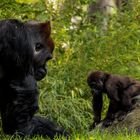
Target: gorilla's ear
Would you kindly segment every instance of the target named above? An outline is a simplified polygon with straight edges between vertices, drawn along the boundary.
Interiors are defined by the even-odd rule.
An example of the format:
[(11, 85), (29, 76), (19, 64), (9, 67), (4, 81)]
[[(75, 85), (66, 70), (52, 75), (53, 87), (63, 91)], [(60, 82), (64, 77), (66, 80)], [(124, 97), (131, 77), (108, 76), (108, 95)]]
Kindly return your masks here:
[(48, 38), (51, 34), (51, 25), (50, 21), (47, 21), (43, 23), (42, 22), (40, 27), (41, 29), (45, 34), (46, 37)]

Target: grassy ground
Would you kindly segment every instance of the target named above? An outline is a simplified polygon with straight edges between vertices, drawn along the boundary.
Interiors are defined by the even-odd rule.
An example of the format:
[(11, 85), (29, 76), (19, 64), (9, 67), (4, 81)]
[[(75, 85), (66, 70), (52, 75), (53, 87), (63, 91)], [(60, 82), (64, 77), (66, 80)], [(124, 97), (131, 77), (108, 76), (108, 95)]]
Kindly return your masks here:
[[(88, 135), (86, 132), (86, 134), (84, 133), (71, 135), (73, 136), (67, 140), (110, 140), (108, 139), (113, 140), (125, 140), (123, 139), (128, 140), (140, 140), (139, 134), (138, 136), (136, 133), (128, 134), (127, 133), (125, 134), (120, 133), (115, 135), (107, 133), (108, 132), (103, 133), (103, 134), (99, 132), (95, 132), (93, 133)], [(21, 138), (17, 137), (1, 136), (1, 139), (4, 140), (21, 140)], [(29, 138), (24, 138), (24, 140), (47, 140), (45, 139), (49, 140), (49, 138), (44, 138), (36, 136), (37, 137)], [(66, 138), (62, 137), (64, 138), (57, 138), (56, 136), (55, 140), (66, 140)]]
[[(109, 140), (107, 139), (116, 140), (125, 140), (123, 139), (132, 140), (136, 140), (140, 139), (139, 136), (134, 133), (130, 134), (123, 134), (121, 133), (114, 135), (107, 133), (103, 133), (97, 132), (89, 133), (88, 128), (92, 121), (91, 94), (86, 82), (86, 78), (89, 70), (94, 69), (98, 69), (113, 73), (130, 76), (139, 80), (140, 80), (140, 13), (140, 5), (137, 0), (133, 1), (137, 3), (133, 8), (133, 10), (128, 11), (124, 13), (118, 14), (118, 16), (114, 17), (110, 23), (108, 31), (104, 35), (100, 33), (100, 29), (92, 24), (88, 23), (85, 19), (85, 15), (84, 11), (80, 12), (78, 8), (74, 9), (76, 7), (67, 7), (59, 14), (54, 14), (49, 8), (46, 12), (46, 7), (44, 2), (42, 0), (34, 5), (30, 5), (15, 3), (14, 0), (4, 1), (5, 0), (0, 0), (0, 18), (16, 18), (20, 19), (24, 21), (31, 19), (36, 19), (42, 21), (52, 18), (55, 16), (55, 20), (52, 21), (52, 34), (56, 45), (53, 60), (49, 62), (48, 66), (49, 70), (48, 75), (39, 83), (40, 95), (40, 109), (39, 114), (46, 116), (51, 119), (55, 121), (59, 124), (72, 131), (72, 140)], [(71, 23), (69, 18), (73, 15), (81, 16), (84, 20), (78, 27), (78, 29), (74, 30), (70, 30)], [(13, 137), (4, 136), (1, 130), (0, 139), (5, 140), (9, 140)], [(104, 100), (105, 100), (103, 112), (103, 117), (105, 114), (108, 102), (105, 96)], [(39, 137), (35, 137), (34, 140), (43, 140), (43, 138)], [(20, 138), (15, 138), (13, 139), (17, 140)], [(25, 138), (28, 140), (29, 138)]]

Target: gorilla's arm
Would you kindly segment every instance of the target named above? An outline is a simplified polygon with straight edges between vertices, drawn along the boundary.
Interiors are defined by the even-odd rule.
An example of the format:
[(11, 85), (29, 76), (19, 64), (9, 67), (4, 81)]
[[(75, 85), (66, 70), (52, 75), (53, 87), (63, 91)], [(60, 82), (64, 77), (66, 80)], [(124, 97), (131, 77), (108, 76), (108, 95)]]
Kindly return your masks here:
[(103, 102), (102, 95), (102, 93), (97, 95), (93, 94), (92, 106), (93, 104), (92, 108), (93, 106), (94, 120), (94, 121), (91, 127), (90, 126), (91, 129), (95, 127), (99, 122), (100, 124), (101, 118), (101, 114)]

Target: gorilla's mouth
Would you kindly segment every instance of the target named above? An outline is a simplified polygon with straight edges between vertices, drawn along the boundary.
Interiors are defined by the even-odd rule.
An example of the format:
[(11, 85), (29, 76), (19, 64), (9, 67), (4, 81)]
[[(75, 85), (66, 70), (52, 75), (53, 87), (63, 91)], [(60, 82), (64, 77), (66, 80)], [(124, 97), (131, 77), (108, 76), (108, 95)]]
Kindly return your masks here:
[(46, 70), (45, 66), (42, 66), (38, 67), (35, 73), (35, 76), (36, 80), (40, 80), (44, 78), (45, 77), (47, 73), (47, 68)]

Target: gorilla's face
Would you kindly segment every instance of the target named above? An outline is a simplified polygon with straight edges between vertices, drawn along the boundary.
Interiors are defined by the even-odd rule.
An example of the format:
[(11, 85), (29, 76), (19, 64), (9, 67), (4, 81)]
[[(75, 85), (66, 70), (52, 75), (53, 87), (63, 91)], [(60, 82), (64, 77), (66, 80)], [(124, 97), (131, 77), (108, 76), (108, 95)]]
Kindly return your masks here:
[(102, 94), (102, 93), (104, 89), (104, 80), (106, 76), (106, 74), (101, 71), (93, 71), (91, 72), (90, 72), (88, 76), (87, 81), (88, 84), (91, 89), (92, 93), (96, 95)]
[(52, 59), (52, 55), (54, 48), (54, 43), (50, 35), (51, 35), (51, 29), (50, 22), (41, 23), (35, 22), (28, 22), (27, 24), (29, 28), (31, 34), (32, 40), (32, 44), (34, 52), (34, 62), (35, 76), (36, 80), (40, 80), (44, 78), (47, 73), (47, 64), (46, 64), (48, 60)]

